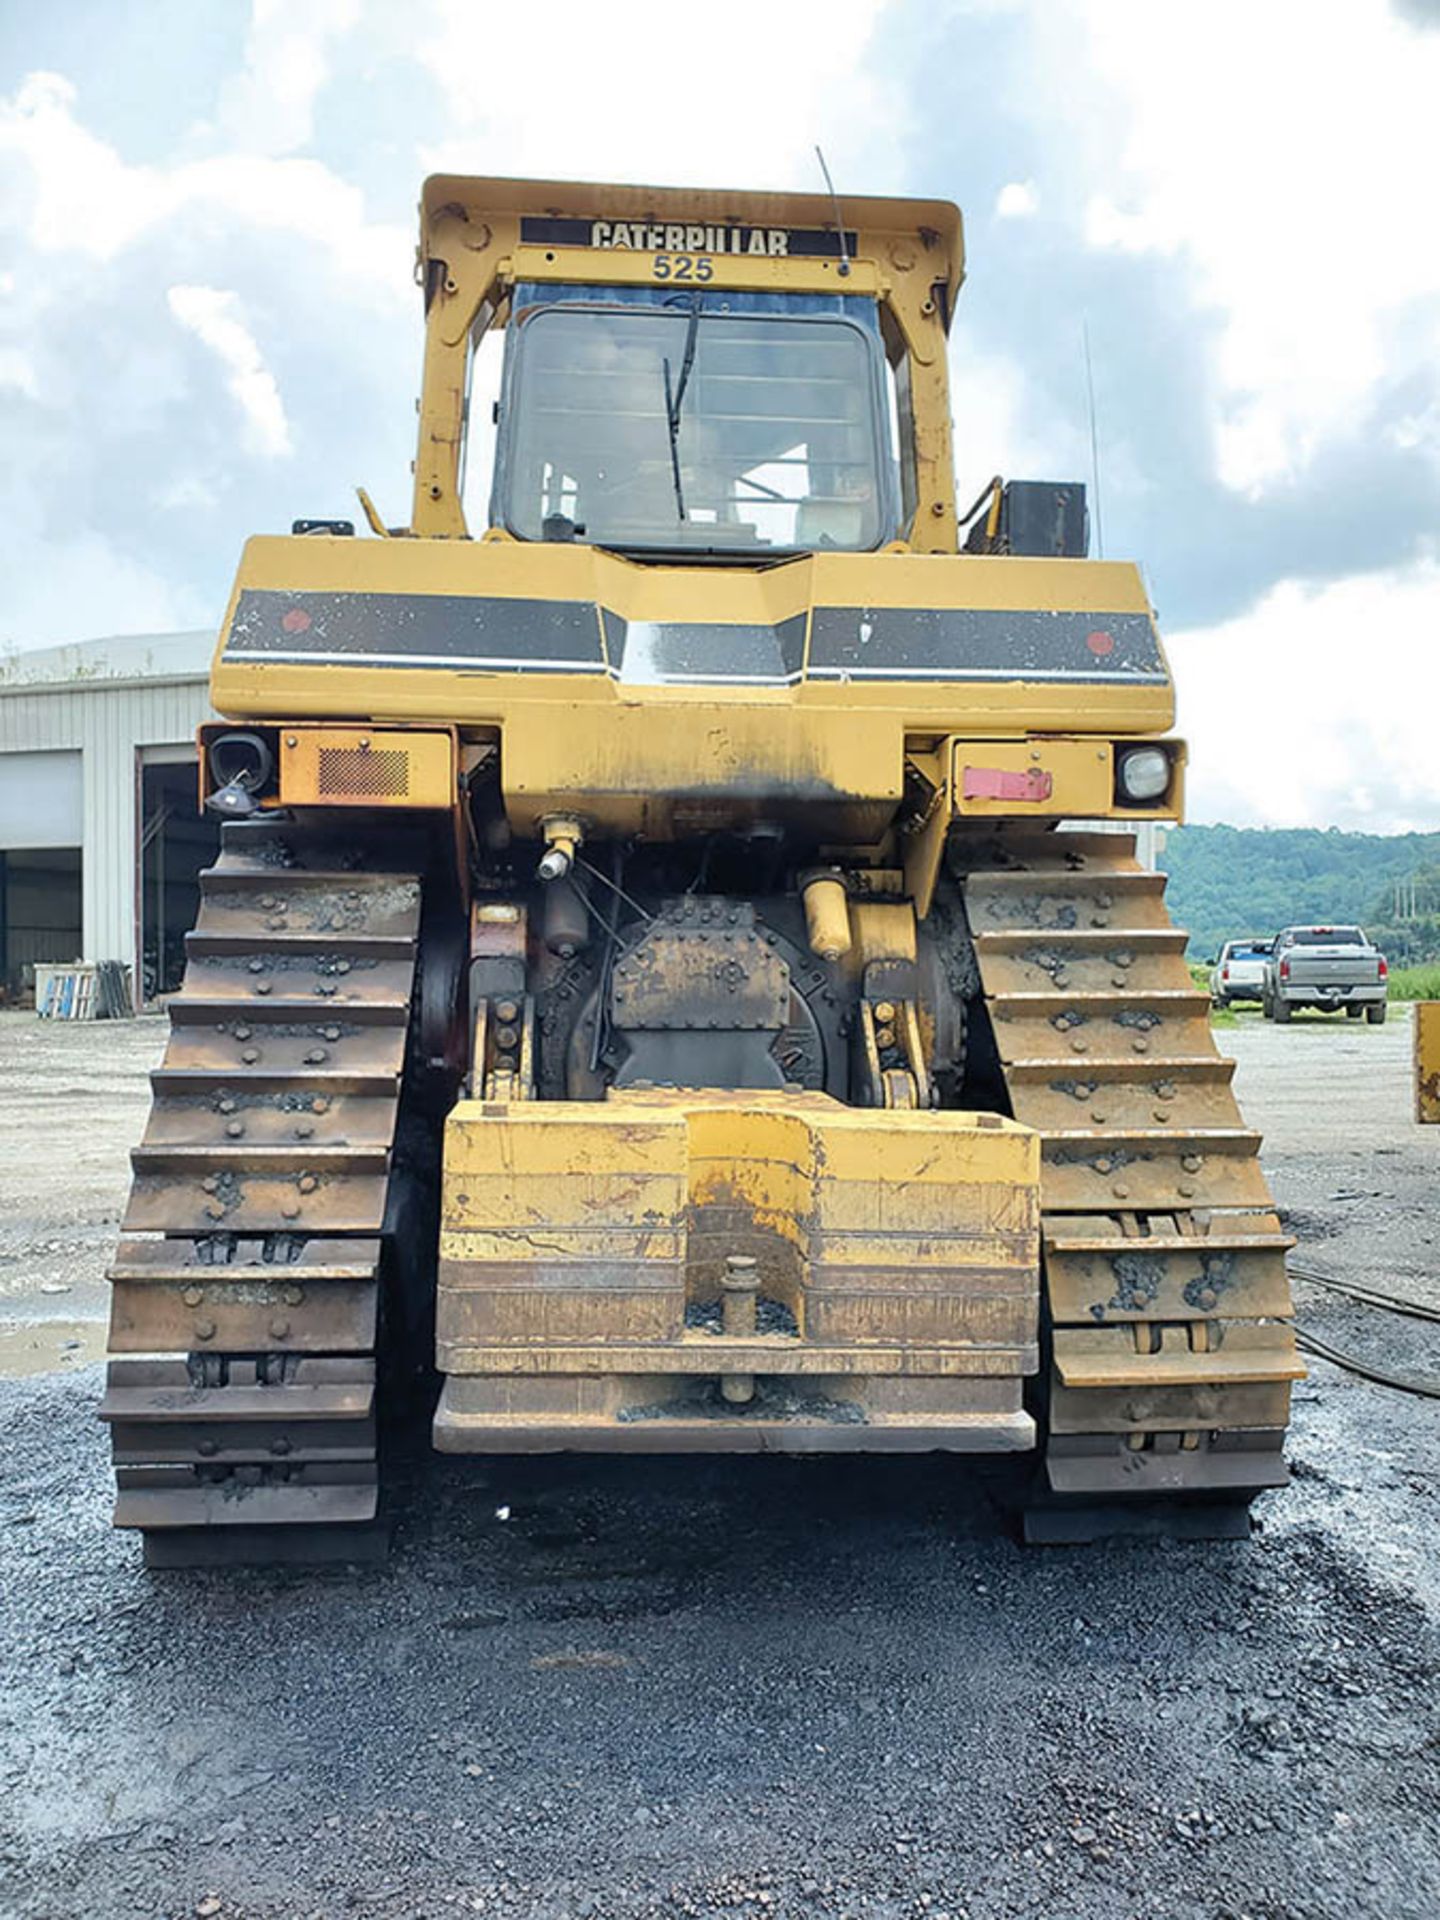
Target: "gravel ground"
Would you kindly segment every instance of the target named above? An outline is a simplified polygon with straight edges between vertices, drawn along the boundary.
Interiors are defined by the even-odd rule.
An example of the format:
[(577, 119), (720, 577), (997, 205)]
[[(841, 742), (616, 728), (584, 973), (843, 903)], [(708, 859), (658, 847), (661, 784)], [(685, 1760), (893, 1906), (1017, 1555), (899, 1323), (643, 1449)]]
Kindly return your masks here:
[(0, 1373), (35, 1372), (57, 1367), (73, 1370), (104, 1351), (105, 1276), (128, 1186), (128, 1152), (143, 1128), (149, 1102), (148, 1071), (160, 1062), (168, 1023), (156, 1016), (118, 1023), (40, 1022), (30, 1013), (0, 1010)]
[[(12, 1920), (498, 1915), (908, 1916), (955, 1920), (1280, 1920), (1440, 1914), (1440, 1404), (1389, 1393), (1320, 1363), (1297, 1395), (1293, 1488), (1264, 1499), (1249, 1543), (1024, 1551), (1013, 1542), (1004, 1467), (853, 1460), (399, 1462), (397, 1549), (386, 1567), (354, 1571), (145, 1575), (134, 1540), (110, 1534), (103, 1438), (91, 1417), (100, 1374), (62, 1344), (92, 1316), (159, 1026), (73, 1032), (0, 1015), (0, 1335), (0, 1422), (0, 1913)], [(1279, 1195), (1316, 1266), (1434, 1298), (1438, 1131), (1409, 1123), (1407, 1027), (1265, 1026), (1249, 1019), (1222, 1033)], [(1302, 1314), (1326, 1339), (1440, 1372), (1440, 1329), (1353, 1309), (1305, 1288)]]

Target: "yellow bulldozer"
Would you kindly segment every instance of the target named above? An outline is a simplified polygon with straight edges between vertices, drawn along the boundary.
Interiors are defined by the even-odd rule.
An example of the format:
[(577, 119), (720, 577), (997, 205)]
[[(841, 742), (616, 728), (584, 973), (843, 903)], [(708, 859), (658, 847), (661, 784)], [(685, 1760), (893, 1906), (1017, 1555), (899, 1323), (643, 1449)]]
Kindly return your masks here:
[[(410, 524), (311, 521), (247, 542), (218, 642), (201, 757), (203, 802), (223, 818), (114, 1261), (107, 1394), (121, 1526), (142, 1529), (151, 1563), (355, 1555), (383, 1524), (381, 1403), (426, 1393), (437, 1449), (487, 1455), (548, 1450), (1018, 1453), (1030, 1456), (1025, 1531), (1039, 1541), (1162, 1528), (1233, 1534), (1257, 1491), (1284, 1483), (1282, 1441), (1297, 1362), (1282, 1229), (1162, 894), (1125, 828), (1180, 815), (1185, 767), (1169, 671), (1137, 568), (1090, 558), (1083, 486), (995, 481), (967, 516), (955, 500), (946, 342), (963, 276), (962, 220), (949, 202), (432, 177), (423, 190), (419, 258), (426, 350)], [(489, 510), (466, 514), (462, 484), (477, 355), (503, 342)]]

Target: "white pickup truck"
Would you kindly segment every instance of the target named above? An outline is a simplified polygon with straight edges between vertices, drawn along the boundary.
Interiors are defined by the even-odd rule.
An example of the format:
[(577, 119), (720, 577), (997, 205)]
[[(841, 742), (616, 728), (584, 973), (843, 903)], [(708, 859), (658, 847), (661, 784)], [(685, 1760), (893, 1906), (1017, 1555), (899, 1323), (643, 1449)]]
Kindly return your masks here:
[(1212, 998), (1217, 1005), (1228, 1005), (1237, 1001), (1262, 1001), (1267, 959), (1274, 943), (1269, 939), (1251, 938), (1226, 941), (1211, 970), (1210, 983)]
[(1277, 937), (1267, 963), (1261, 1004), (1266, 1018), (1285, 1024), (1297, 1006), (1331, 1012), (1344, 1008), (1348, 1018), (1358, 1019), (1362, 1013), (1372, 1025), (1385, 1021), (1389, 969), (1385, 958), (1357, 926), (1302, 926), (1286, 928)]

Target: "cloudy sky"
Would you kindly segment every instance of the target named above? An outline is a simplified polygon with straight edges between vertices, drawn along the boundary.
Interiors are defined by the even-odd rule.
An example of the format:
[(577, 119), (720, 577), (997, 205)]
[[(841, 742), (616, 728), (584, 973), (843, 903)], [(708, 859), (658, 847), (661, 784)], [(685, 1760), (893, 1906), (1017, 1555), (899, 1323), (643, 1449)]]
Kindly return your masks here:
[(967, 213), (969, 274), (952, 345), (959, 491), (967, 500), (988, 476), (1089, 477), (1083, 336), (1089, 330), (1099, 428), (1105, 553), (1140, 560), (1171, 648), (1192, 755), (1193, 818), (1396, 829), (1440, 823), (1440, 0), (934, 0), (729, 0), (718, 10), (627, 0), (517, 7), (511, 0), (0, 0), (0, 648), (215, 623), (243, 535), (308, 514), (347, 514), (360, 481), (393, 521), (406, 514), (421, 324), (412, 274), (416, 190), (429, 170), (813, 189), (819, 140), (840, 189), (954, 197)]

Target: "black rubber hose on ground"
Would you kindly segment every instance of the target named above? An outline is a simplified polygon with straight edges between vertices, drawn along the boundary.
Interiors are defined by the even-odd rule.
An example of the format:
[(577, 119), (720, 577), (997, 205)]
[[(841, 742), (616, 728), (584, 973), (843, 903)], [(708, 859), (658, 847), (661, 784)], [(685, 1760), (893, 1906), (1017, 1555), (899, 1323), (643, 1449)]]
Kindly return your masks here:
[(1440, 1376), (1389, 1371), (1336, 1348), (1310, 1334), (1297, 1330), (1296, 1341), (1302, 1351), (1316, 1355), (1353, 1374), (1398, 1391), (1429, 1398), (1440, 1399)]
[[(1296, 1341), (1301, 1350), (1322, 1358), (1347, 1371), (1380, 1385), (1421, 1397), (1440, 1399), (1440, 1377), (1386, 1369), (1330, 1345), (1316, 1336), (1297, 1328)], [(1287, 1269), (1293, 1277), (1337, 1293), (1357, 1303), (1427, 1321), (1440, 1323), (1440, 1309), (1319, 1273), (1312, 1268), (1291, 1261)]]

